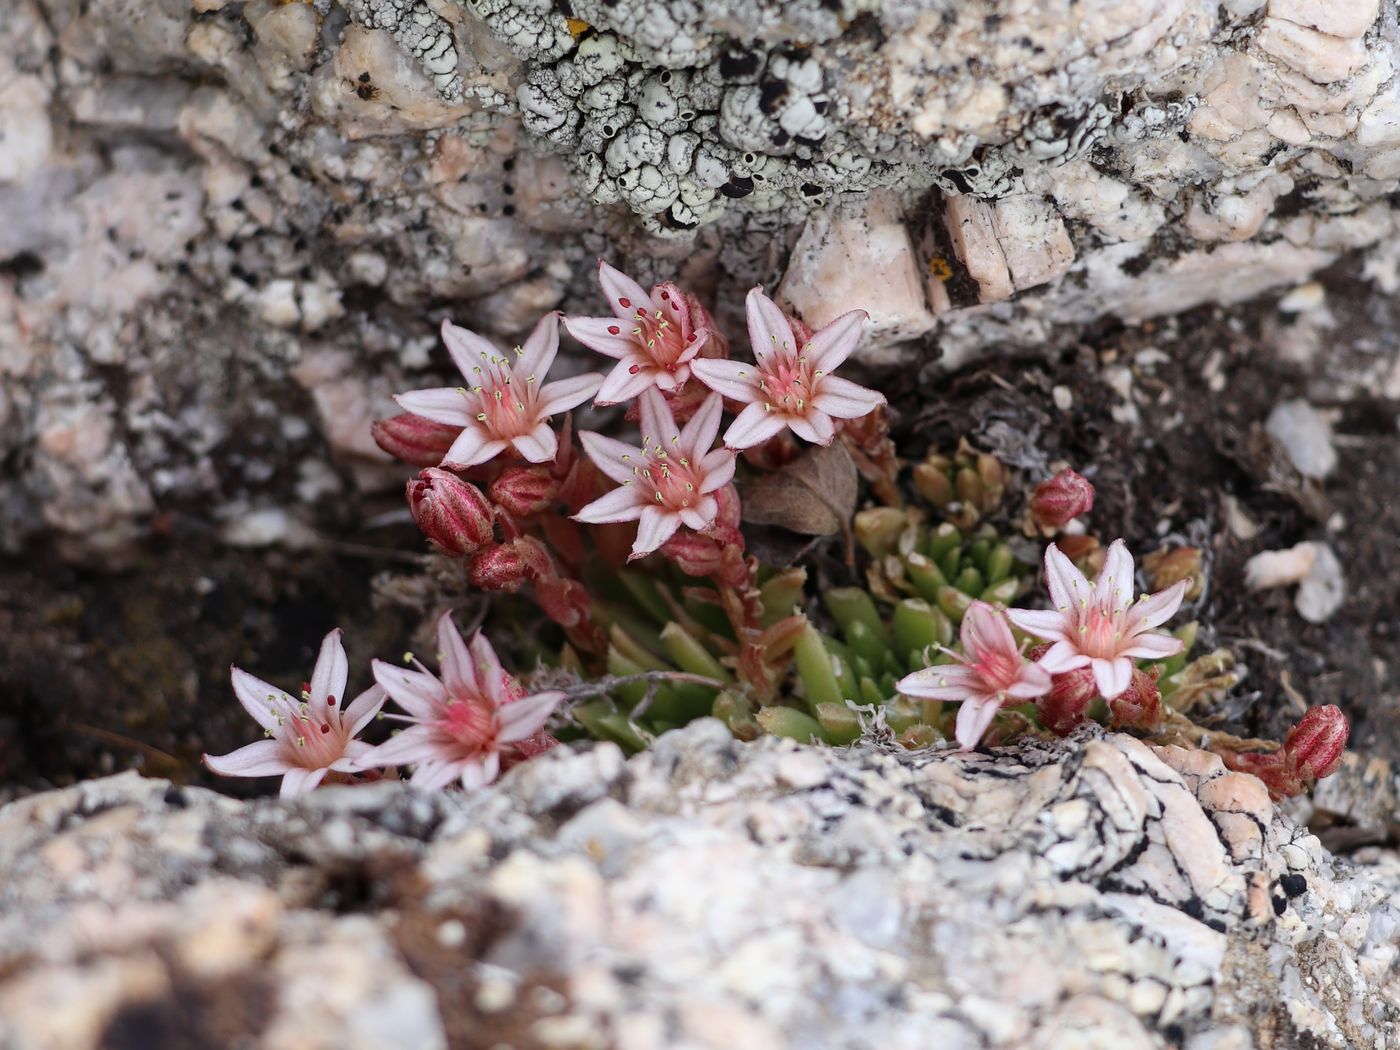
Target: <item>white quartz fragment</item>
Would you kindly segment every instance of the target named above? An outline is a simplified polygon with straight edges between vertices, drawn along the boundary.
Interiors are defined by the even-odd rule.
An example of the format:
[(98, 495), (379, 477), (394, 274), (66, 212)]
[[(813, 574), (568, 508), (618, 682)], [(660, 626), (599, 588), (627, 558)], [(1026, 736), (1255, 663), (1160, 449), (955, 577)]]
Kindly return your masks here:
[(1328, 417), (1303, 399), (1293, 399), (1276, 405), (1270, 413), (1266, 425), (1267, 432), (1279, 442), (1298, 471), (1306, 477), (1320, 480), (1325, 478), (1336, 468), (1338, 456), (1333, 443), (1332, 428)]

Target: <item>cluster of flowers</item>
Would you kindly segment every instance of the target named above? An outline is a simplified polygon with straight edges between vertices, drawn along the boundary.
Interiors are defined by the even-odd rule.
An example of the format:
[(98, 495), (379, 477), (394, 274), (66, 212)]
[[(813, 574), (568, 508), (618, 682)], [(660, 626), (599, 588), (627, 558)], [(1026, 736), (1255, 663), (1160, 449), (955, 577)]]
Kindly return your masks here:
[[(559, 313), (542, 317), (522, 346), (507, 353), (473, 332), (444, 321), (441, 336), (466, 385), (407, 392), (395, 398), (407, 412), (375, 424), (374, 437), (388, 452), (423, 468), (406, 492), (419, 529), (443, 552), (466, 559), (471, 583), (486, 590), (513, 590), (531, 582), (540, 608), (590, 649), (601, 647), (589, 621), (589, 597), (576, 576), (588, 554), (576, 523), (594, 526), (594, 539), (607, 543), (605, 526), (637, 521), (629, 560), (660, 551), (691, 575), (721, 577), (736, 591), (749, 583), (753, 565), (744, 560), (737, 495), (731, 483), (740, 451), (773, 444), (785, 431), (816, 444), (830, 444), (841, 421), (863, 417), (884, 403), (883, 396), (831, 374), (854, 351), (866, 313), (852, 310), (816, 332), (784, 313), (757, 287), (745, 301), (754, 362), (728, 360), (728, 343), (698, 299), (667, 282), (647, 290), (606, 262), (600, 262), (600, 281), (614, 317), (563, 319), (580, 343), (619, 362), (606, 377), (593, 373), (545, 383), (559, 348)], [(223, 756), (204, 756), (211, 770), (231, 776), (284, 775), (283, 794), (401, 764), (413, 765), (413, 784), (431, 789), (459, 780), (468, 788), (492, 781), (503, 767), (553, 744), (542, 726), (564, 694), (551, 691), (524, 697), (480, 634), (467, 646), (446, 615), (437, 627), (442, 680), (417, 663), (411, 671), (374, 661), (375, 685), (342, 710), (347, 665), (337, 630), (328, 636), (301, 701), (235, 668), (234, 693), (270, 738)], [(578, 436), (588, 458), (577, 455), (567, 418), (557, 427), (553, 419), (592, 398), (601, 406), (634, 402), (642, 433), (639, 446), (587, 431)], [(355, 738), (390, 697), (411, 726), (375, 749)], [(726, 402), (736, 417), (715, 447)]]
[[(409, 669), (378, 660), (371, 662), (375, 684), (344, 705), (349, 666), (338, 628), (325, 636), (310, 680), (302, 685), (299, 702), (280, 689), (234, 666), (232, 685), (239, 703), (264, 728), (265, 738), (222, 756), (204, 755), (204, 762), (217, 774), (243, 777), (282, 776), (282, 796), (303, 794), (322, 783), (374, 778), (405, 763), (413, 765), (412, 784), (427, 791), (459, 781), (468, 790), (492, 782), (503, 768), (546, 750), (557, 742), (543, 728), (564, 694), (555, 690), (526, 695), (514, 678), (504, 671), (488, 641), (478, 633), (466, 642), (447, 613), (436, 624), (440, 678), (415, 659)], [(391, 698), (403, 712), (383, 716), (410, 724), (377, 748), (356, 739)]]
[[(1063, 734), (1085, 719), (1090, 702), (1101, 696), (1108, 703), (1116, 724), (1153, 728), (1159, 721), (1160, 696), (1152, 676), (1134, 664), (1135, 659), (1162, 660), (1181, 651), (1184, 643), (1168, 633), (1154, 630), (1176, 613), (1189, 584), (1185, 579), (1159, 592), (1134, 600), (1134, 561), (1120, 538), (1109, 547), (1102, 571), (1092, 583), (1054, 543), (1047, 547), (1043, 561), (1053, 610), (999, 609), (983, 601), (974, 601), (962, 618), (961, 653), (952, 653), (958, 663), (931, 667), (910, 674), (898, 683), (899, 691), (917, 698), (961, 702), (956, 724), (956, 738), (965, 749), (975, 746), (1001, 707), (1035, 700), (1041, 725)], [(1012, 634), (1011, 625), (1048, 643), (1025, 655)]]
[[(541, 603), (552, 616), (561, 587), (544, 544), (520, 543), (518, 523), (498, 517), (527, 518), (562, 503), (579, 523), (639, 522), (630, 557), (639, 558), (662, 548), (683, 527), (731, 545), (734, 541), (732, 479), (738, 452), (765, 444), (786, 431), (815, 444), (830, 444), (840, 421), (863, 417), (884, 403), (884, 396), (832, 374), (857, 345), (866, 313), (849, 311), (816, 332), (786, 314), (757, 287), (747, 295), (746, 312), (754, 362), (728, 360), (728, 343), (697, 299), (668, 282), (647, 290), (603, 261), (599, 279), (614, 318), (564, 318), (566, 329), (585, 346), (618, 361), (606, 378), (596, 372), (546, 384), (543, 380), (558, 351), (558, 314), (547, 315), (514, 354), (505, 354), (480, 336), (445, 321), (442, 336), (467, 385), (407, 392), (395, 399), (408, 412), (376, 424), (375, 437), (392, 454), (427, 467), (409, 487), (410, 502), (422, 530), (445, 551), (471, 557), (473, 582), (491, 589), (545, 580)], [(592, 398), (601, 406), (636, 403), (642, 438), (639, 446), (587, 431), (579, 435), (592, 467), (620, 486), (592, 500), (592, 478), (549, 419)], [(508, 449), (531, 466), (485, 469)], [(736, 413), (720, 447), (714, 447), (725, 403)], [(503, 525), (504, 539), (497, 543), (492, 524)], [(470, 482), (487, 482), (487, 495)]]
[[(698, 300), (668, 282), (647, 290), (604, 262), (599, 277), (614, 317), (562, 319), (580, 343), (617, 361), (611, 372), (544, 382), (559, 350), (559, 313), (545, 315), (522, 346), (506, 353), (476, 334), (445, 321), (441, 336), (466, 385), (398, 394), (404, 413), (375, 424), (375, 438), (389, 453), (423, 468), (406, 490), (419, 529), (443, 552), (464, 559), (471, 583), (486, 590), (514, 590), (530, 583), (539, 606), (583, 652), (605, 653), (609, 640), (590, 618), (590, 596), (580, 577), (594, 551), (616, 564), (658, 553), (691, 577), (708, 577), (737, 638), (740, 679), (764, 703), (780, 683), (764, 661), (791, 648), (807, 622), (800, 612), (775, 622), (763, 620), (756, 559), (745, 556), (734, 477), (739, 456), (766, 471), (793, 460), (800, 440), (823, 446), (843, 435), (855, 454), (878, 428), (865, 423), (885, 402), (881, 395), (832, 374), (855, 349), (866, 314), (852, 310), (814, 332), (754, 287), (746, 298), (746, 316), (754, 361), (730, 360), (728, 343)], [(348, 669), (338, 630), (328, 635), (300, 701), (235, 667), (233, 690), (269, 737), (224, 756), (204, 756), (213, 771), (234, 776), (283, 775), (284, 796), (330, 781), (362, 779), (407, 765), (418, 787), (482, 786), (511, 764), (554, 745), (544, 726), (565, 695), (557, 690), (526, 695), (479, 634), (466, 643), (446, 614), (438, 622), (440, 679), (411, 657), (409, 669), (374, 661), (375, 686), (342, 707)], [(1112, 543), (1092, 583), (1072, 561), (1075, 536), (1061, 536), (1044, 551), (1044, 572), (1053, 608), (1038, 612), (973, 600), (961, 618), (961, 651), (943, 650), (953, 660), (907, 674), (896, 686), (906, 697), (959, 703), (954, 735), (965, 750), (977, 746), (1001, 709), (1034, 702), (1040, 725), (1062, 735), (1086, 719), (1095, 700), (1104, 699), (1114, 726), (1156, 731), (1163, 712), (1155, 671), (1137, 666), (1181, 653), (1183, 642), (1158, 628), (1174, 615), (1191, 585), (1187, 578), (1135, 599), (1135, 565), (1122, 540)], [(1348, 730), (1337, 708), (1320, 708), (1292, 732), (1280, 753), (1239, 758), (1284, 795), (1336, 768)], [(1039, 484), (1029, 504), (1033, 519), (1047, 538), (1093, 506), (1093, 486), (1071, 470)], [(584, 431), (575, 447), (568, 412), (592, 398), (600, 406), (624, 404), (641, 429), (638, 445)], [(375, 748), (356, 737), (392, 698), (409, 727)], [(866, 477), (893, 485), (892, 453), (886, 470), (872, 469)], [(1025, 650), (1011, 628), (1045, 643)], [(716, 446), (726, 407), (735, 417)]]

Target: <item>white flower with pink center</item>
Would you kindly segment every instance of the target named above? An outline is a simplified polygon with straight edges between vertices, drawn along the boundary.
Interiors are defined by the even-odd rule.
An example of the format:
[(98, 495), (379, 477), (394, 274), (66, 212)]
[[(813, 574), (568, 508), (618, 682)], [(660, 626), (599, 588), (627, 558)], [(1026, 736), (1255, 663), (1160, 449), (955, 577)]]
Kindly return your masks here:
[(959, 660), (956, 664), (938, 665), (914, 672), (898, 682), (897, 689), (907, 696), (923, 699), (961, 702), (954, 732), (964, 751), (975, 747), (1002, 706), (1019, 704), (1042, 696), (1051, 689), (1051, 675), (1044, 668), (1026, 660), (1016, 643), (1004, 613), (985, 602), (974, 601), (964, 615), (961, 626), (962, 653), (948, 651)]
[(654, 552), (683, 525), (700, 532), (716, 521), (718, 502), (714, 493), (730, 481), (735, 471), (735, 452), (724, 448), (712, 449), (722, 416), (722, 398), (712, 393), (682, 430), (678, 428), (662, 395), (653, 387), (640, 396), (642, 444), (640, 448), (593, 432), (581, 432), (580, 438), (591, 459), (602, 472), (621, 486), (584, 507), (574, 519), (591, 524), (638, 520), (638, 534), (630, 557), (634, 559)]
[(572, 409), (590, 398), (603, 380), (599, 373), (590, 373), (547, 384), (543, 382), (558, 352), (558, 312), (552, 312), (541, 319), (523, 345), (506, 354), (486, 339), (444, 320), (441, 335), (452, 359), (467, 381), (467, 386), (423, 389), (396, 395), (395, 400), (407, 410), (434, 422), (464, 428), (442, 458), (443, 467), (461, 469), (485, 463), (510, 447), (531, 463), (551, 462), (557, 453), (557, 438), (548, 417)]
[(338, 628), (325, 636), (309, 683), (304, 688), (299, 702), (283, 691), (235, 667), (231, 671), (233, 690), (240, 703), (264, 729), (267, 738), (221, 756), (203, 755), (204, 764), (219, 775), (245, 777), (282, 775), (281, 796), (290, 797), (312, 790), (329, 774), (347, 774), (357, 771), (356, 761), (371, 751), (370, 745), (354, 739), (386, 702), (383, 690), (373, 685), (347, 705), (343, 703), (348, 676), (348, 665)]
[(1053, 644), (1037, 663), (1052, 674), (1091, 666), (1099, 692), (1107, 700), (1121, 695), (1131, 683), (1135, 659), (1161, 660), (1181, 652), (1184, 643), (1170, 634), (1153, 630), (1175, 614), (1191, 581), (1185, 579), (1153, 595), (1143, 594), (1134, 602), (1135, 582), (1134, 560), (1120, 538), (1110, 545), (1103, 568), (1092, 584), (1055, 544), (1048, 546), (1044, 555), (1045, 575), (1054, 609), (1045, 611), (1012, 610), (1008, 613), (1014, 625)]
[(565, 318), (565, 327), (578, 341), (597, 352), (619, 360), (597, 393), (597, 404), (606, 405), (630, 401), (650, 387), (672, 393), (689, 379), (692, 361), (712, 339), (711, 320), (699, 302), (672, 283), (657, 284), (649, 293), (625, 274), (600, 259), (599, 280), (614, 318)]
[(861, 328), (868, 315), (862, 309), (844, 313), (807, 338), (769, 297), (757, 286), (748, 293), (746, 309), (751, 345), (757, 364), (726, 360), (696, 360), (690, 365), (695, 376), (712, 389), (745, 406), (726, 432), (724, 442), (732, 448), (749, 448), (771, 439), (786, 427), (802, 439), (822, 446), (831, 443), (835, 434), (834, 419), (861, 418), (887, 401), (883, 395), (831, 374), (849, 356), (858, 343)]
[(406, 714), (385, 716), (412, 724), (361, 758), (360, 768), (413, 765), (412, 785), (423, 790), (438, 790), (458, 780), (469, 791), (493, 782), (500, 771), (502, 754), (539, 732), (565, 694), (555, 691), (524, 696), (501, 666), (489, 642), (478, 632), (468, 645), (462, 638), (448, 612), (443, 614), (437, 626), (441, 679), (415, 660), (416, 671), (375, 660), (372, 667), (377, 682)]

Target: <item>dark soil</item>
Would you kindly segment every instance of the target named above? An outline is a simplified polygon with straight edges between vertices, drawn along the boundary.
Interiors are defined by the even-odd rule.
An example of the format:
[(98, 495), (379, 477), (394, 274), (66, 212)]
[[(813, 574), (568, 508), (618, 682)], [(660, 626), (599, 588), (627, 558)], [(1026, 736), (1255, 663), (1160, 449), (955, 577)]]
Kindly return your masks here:
[[(912, 459), (931, 444), (950, 450), (962, 435), (1036, 478), (1062, 459), (1092, 478), (1098, 490), (1090, 525), (1105, 540), (1122, 535), (1139, 556), (1170, 541), (1204, 548), (1210, 586), (1192, 613), (1203, 624), (1202, 644), (1234, 647), (1249, 673), (1220, 720), (1221, 726), (1278, 740), (1306, 704), (1338, 703), (1353, 720), (1353, 749), (1393, 767), (1400, 758), (1400, 542), (1400, 446), (1395, 429), (1400, 404), (1376, 394), (1370, 373), (1397, 354), (1397, 307), (1345, 265), (1323, 279), (1336, 323), (1313, 356), (1280, 354), (1276, 343), (1290, 321), (1271, 300), (1227, 312), (1209, 309), (1133, 329), (1104, 323), (1050, 355), (1003, 358), (949, 375), (932, 366), (883, 377), (897, 417), (900, 452)], [(184, 782), (210, 783), (198, 760), (201, 751), (223, 752), (248, 741), (250, 724), (228, 690), (227, 665), (234, 663), (293, 688), (308, 674), (322, 634), (337, 624), (345, 629), (354, 692), (366, 686), (368, 657), (402, 652), (417, 625), (410, 611), (373, 608), (370, 578), (388, 565), (356, 556), (229, 550), (165, 539), (148, 547), (137, 569), (112, 575), (74, 569), (37, 550), (25, 563), (0, 566), (0, 797), (131, 767)], [(1347, 573), (1347, 601), (1329, 623), (1310, 625), (1295, 612), (1291, 589), (1248, 594), (1242, 567), (1251, 555), (1304, 540), (1331, 543)], [(1300, 477), (1263, 431), (1271, 407), (1294, 396), (1337, 411), (1338, 468), (1323, 486)], [(1259, 532), (1243, 541), (1226, 526), (1226, 497), (1232, 497)], [(1130, 370), (1136, 423), (1110, 378), (1114, 368)], [(220, 789), (241, 794), (267, 790), (263, 782), (220, 781)], [(1052, 391), (1062, 385), (1073, 397), (1067, 412), (1056, 407)], [(405, 530), (392, 541), (419, 552), (414, 534)]]

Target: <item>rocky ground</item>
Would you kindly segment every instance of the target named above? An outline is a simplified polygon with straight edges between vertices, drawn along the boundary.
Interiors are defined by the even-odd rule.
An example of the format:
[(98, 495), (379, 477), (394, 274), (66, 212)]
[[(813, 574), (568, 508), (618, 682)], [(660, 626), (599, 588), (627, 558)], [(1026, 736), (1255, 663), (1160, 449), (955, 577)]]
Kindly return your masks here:
[(552, 754), (517, 768), (491, 793), (423, 797), (396, 783), (321, 791), (296, 804), (243, 802), (129, 773), (18, 801), (0, 811), (0, 1046), (8, 1050), (163, 1047), (354, 1048), (678, 1048), (878, 1047), (1301, 1050), (1392, 1047), (1400, 1010), (1400, 865), (1384, 853), (1344, 862), (1270, 803), (1260, 784), (1204, 755), (1087, 730), (1064, 745), (1028, 744), (990, 754), (813, 749), (774, 739), (740, 745), (715, 721), (667, 734), (653, 750), (626, 762), (612, 745)]
[[(256, 1045), (810, 1046), (814, 1031), (855, 1045), (1382, 1048), (1395, 1021), (1397, 775), (1400, 758), (1400, 509), (1400, 254), (1393, 246), (1400, 164), (1400, 26), (1393, 5), (1290, 0), (1005, 3), (470, 0), (458, 3), (17, 0), (0, 10), (0, 799), (17, 799), (0, 818), (0, 1048)], [(367, 422), (394, 409), (388, 395), (445, 377), (434, 333), (443, 315), (511, 340), (546, 309), (597, 310), (592, 265), (602, 254), (646, 279), (678, 276), (737, 333), (741, 292), (759, 280), (813, 323), (858, 305), (874, 314), (863, 377), (889, 393), (903, 455), (969, 438), (1033, 479), (1065, 460), (1096, 481), (1095, 530), (1133, 543), (1188, 542), (1206, 551), (1203, 642), (1235, 649), (1248, 674), (1211, 727), (1278, 738), (1306, 704), (1339, 703), (1354, 722), (1344, 770), (1280, 816), (1243, 779), (1115, 737), (997, 755), (799, 753), (776, 742), (741, 749), (700, 726), (626, 765), (607, 747), (530, 766), (481, 799), (416, 800), (392, 786), (320, 795), (294, 808), (211, 796), (197, 756), (247, 742), (246, 720), (227, 692), (229, 662), (296, 683), (327, 628), (344, 625), (353, 665), (406, 648), (442, 595), (400, 501), (405, 473), (372, 446)], [(1318, 552), (1325, 613), (1290, 586), (1252, 590), (1250, 558), (1304, 543)], [(504, 649), (538, 624), (498, 604), (490, 627)], [(459, 595), (463, 623), (484, 608)]]

